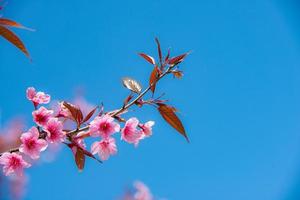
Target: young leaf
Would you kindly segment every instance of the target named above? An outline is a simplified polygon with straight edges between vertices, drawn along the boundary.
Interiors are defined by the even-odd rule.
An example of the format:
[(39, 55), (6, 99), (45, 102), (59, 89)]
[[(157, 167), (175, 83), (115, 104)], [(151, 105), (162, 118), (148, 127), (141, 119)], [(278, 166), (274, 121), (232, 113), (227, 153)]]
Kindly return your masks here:
[(184, 59), (189, 53), (185, 53), (183, 54), (182, 54), (178, 56), (171, 58), (168, 60), (168, 64), (172, 66), (176, 65), (182, 62)]
[(123, 103), (124, 106), (128, 104), (128, 103), (133, 97), (133, 95), (131, 94), (128, 96), (127, 97), (124, 101), (124, 105)]
[(183, 75), (183, 72), (178, 70), (174, 71), (172, 71), (172, 73), (174, 76), (175, 77), (179, 79), (181, 79)]
[(154, 94), (156, 86), (156, 84), (158, 76), (158, 68), (159, 67), (155, 66), (150, 76), (149, 83), (151, 86), (150, 88), (153, 94)]
[(15, 34), (7, 28), (3, 26), (0, 26), (0, 35), (15, 46), (23, 52), (26, 56), (30, 58), (29, 52), (27, 50), (24, 44), (23, 43), (16, 34)]
[(128, 77), (126, 77), (122, 79), (123, 85), (128, 89), (138, 94), (141, 92), (142, 88), (140, 84), (135, 80)]
[(168, 50), (167, 56), (165, 58), (165, 62), (167, 63), (169, 59), (170, 55), (170, 47)]
[(162, 54), (159, 40), (157, 39), (159, 38), (155, 38), (155, 40), (157, 44), (158, 52), (159, 56), (160, 64), (162, 64)]
[(189, 142), (189, 140), (184, 128), (183, 124), (182, 123), (175, 113), (174, 110), (174, 108), (165, 104), (158, 103), (158, 110), (163, 118), (164, 118), (166, 122), (167, 122), (174, 128), (182, 135), (185, 137), (188, 142)]
[(93, 115), (97, 109), (99, 107), (96, 107), (88, 113), (85, 117), (82, 122), (83, 123), (87, 122)]
[(84, 167), (85, 163), (85, 155), (81, 148), (77, 148), (77, 150), (75, 154), (75, 161), (77, 166), (80, 172), (81, 171), (82, 171)]
[(12, 27), (19, 28), (31, 31), (35, 31), (34, 30), (26, 27), (12, 20), (4, 18), (0, 18), (0, 25), (4, 26), (8, 26)]
[(154, 58), (148, 55), (143, 53), (139, 53), (140, 56), (142, 57), (151, 64), (155, 65), (155, 61)]
[(64, 100), (63, 104), (70, 112), (74, 121), (76, 122), (78, 127), (81, 125), (83, 119), (83, 115), (81, 110), (77, 107), (76, 106), (69, 103), (65, 101)]

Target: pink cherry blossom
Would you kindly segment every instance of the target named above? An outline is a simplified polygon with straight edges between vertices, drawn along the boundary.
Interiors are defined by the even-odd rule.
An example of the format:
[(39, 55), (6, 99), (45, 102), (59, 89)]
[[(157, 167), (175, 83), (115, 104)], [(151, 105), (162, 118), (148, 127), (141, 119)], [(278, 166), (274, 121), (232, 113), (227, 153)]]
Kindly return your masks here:
[(149, 121), (144, 124), (139, 124), (139, 126), (141, 129), (142, 134), (143, 136), (141, 137), (151, 136), (152, 134), (152, 126), (156, 123), (153, 121)]
[(153, 200), (153, 197), (148, 187), (143, 183), (139, 181), (136, 181), (134, 185), (137, 191), (136, 192), (134, 196), (134, 200)]
[(39, 109), (32, 112), (33, 117), (34, 121), (34, 122), (40, 126), (45, 126), (51, 117), (53, 113), (53, 111), (51, 110), (49, 110), (42, 106), (42, 107), (39, 108)]
[(94, 142), (92, 145), (91, 150), (92, 154), (97, 154), (97, 152), (99, 156), (102, 160), (106, 160), (110, 157), (109, 156), (117, 153), (117, 149), (116, 145), (115, 140), (114, 138), (106, 138), (104, 139), (103, 139), (99, 142)]
[(35, 88), (31, 87), (29, 87), (26, 91), (27, 98), (31, 101), (32, 101), (35, 107), (39, 105), (40, 104), (46, 104), (50, 102), (50, 95), (46, 94), (43, 92), (36, 92)]
[(62, 122), (61, 122), (56, 118), (51, 118), (47, 123), (45, 127), (45, 131), (47, 132), (47, 140), (51, 143), (58, 143), (64, 141), (65, 136), (63, 130), (63, 126)]
[(91, 136), (101, 136), (102, 138), (106, 138), (110, 137), (113, 133), (121, 131), (120, 130), (120, 126), (118, 123), (114, 122), (114, 118), (108, 115), (103, 115), (101, 116), (97, 116), (90, 124), (90, 132)]
[(134, 143), (136, 146), (141, 138), (141, 134), (137, 127), (139, 123), (138, 119), (136, 118), (131, 118), (125, 123), (125, 127), (121, 130), (121, 139), (129, 143)]
[(44, 151), (47, 147), (48, 146), (47, 142), (43, 139), (39, 139), (39, 132), (37, 128), (36, 127), (32, 127), (29, 131), (22, 134), (20, 138), (22, 143), (19, 149), (19, 151), (29, 156), (33, 159), (38, 159), (40, 155), (40, 152)]
[(7, 176), (14, 173), (18, 175), (18, 176), (22, 176), (23, 174), (23, 168), (27, 168), (31, 166), (31, 165), (24, 160), (21, 155), (20, 155), (16, 153), (9, 153), (7, 152), (3, 154), (2, 155), (0, 158), (0, 164), (3, 165), (3, 171), (6, 176)]

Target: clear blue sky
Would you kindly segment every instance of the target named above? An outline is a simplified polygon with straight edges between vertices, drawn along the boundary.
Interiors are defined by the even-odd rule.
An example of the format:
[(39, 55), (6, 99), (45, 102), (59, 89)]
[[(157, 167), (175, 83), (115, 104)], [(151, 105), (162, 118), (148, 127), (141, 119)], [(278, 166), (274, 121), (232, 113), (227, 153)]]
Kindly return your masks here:
[(143, 120), (156, 120), (153, 137), (143, 141), (137, 150), (130, 145), (119, 142), (119, 154), (102, 165), (89, 159), (84, 172), (78, 173), (69, 150), (64, 148), (57, 158), (55, 162), (36, 166), (27, 171), (30, 178), (26, 200), (74, 199), (72, 200), (95, 199), (111, 200), (121, 194), (125, 186), (138, 179), (149, 185), (155, 195), (173, 200), (191, 199), (196, 200), (296, 200), (300, 198), (300, 44), (299, 14), (300, 6), (296, 1), (253, 0), (249, 1), (220, 0), (202, 1), (198, 0), (106, 1), (60, 0), (44, 1), (30, 0), (24, 1), (10, 0), (4, 14), (9, 17), (37, 30), (37, 32), (17, 31), (27, 45), (33, 58), (32, 64), (19, 51), (2, 39), (0, 49), (0, 105), (3, 123), (17, 114), (25, 114), (30, 125), (31, 105), (25, 99), (24, 92), (27, 86), (34, 86), (50, 93), (56, 99), (70, 99), (78, 86), (84, 87), (88, 101), (96, 103), (103, 101), (109, 110), (117, 108), (126, 94), (120, 83), (121, 76), (131, 76), (140, 80), (146, 86), (151, 67), (135, 54), (141, 50), (151, 54), (156, 53), (154, 37), (158, 35), (164, 49), (171, 47), (173, 53), (178, 54), (189, 50), (193, 52), (182, 66), (185, 72), (184, 79), (175, 82), (165, 81), (159, 86), (158, 91), (167, 92), (167, 96), (181, 112), (180, 116), (183, 120), (191, 141), (190, 145), (164, 122), (154, 110), (147, 109), (146, 114), (136, 114)]

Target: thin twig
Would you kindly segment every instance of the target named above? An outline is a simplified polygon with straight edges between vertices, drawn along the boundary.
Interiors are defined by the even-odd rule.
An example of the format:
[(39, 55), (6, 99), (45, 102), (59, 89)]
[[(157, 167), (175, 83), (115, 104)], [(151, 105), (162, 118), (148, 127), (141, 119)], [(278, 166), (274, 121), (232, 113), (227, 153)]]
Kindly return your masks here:
[[(122, 113), (127, 110), (127, 109), (133, 105), (139, 100), (151, 89), (152, 85), (157, 83), (160, 80), (166, 75), (170, 73), (170, 70), (175, 66), (171, 66), (173, 67), (170, 67), (163, 73), (157, 78), (156, 82), (151, 84), (141, 93), (133, 100), (129, 103), (124, 106), (116, 111), (117, 112), (112, 113), (111, 116), (114, 117)], [(89, 125), (86, 126), (81, 128), (78, 128), (68, 132), (66, 135), (69, 136), (75, 135), (80, 132), (85, 131), (86, 131), (89, 129)], [(11, 149), (2, 153), (0, 153), (0, 157), (1, 156), (6, 152), (12, 153), (15, 152), (19, 152), (19, 148), (14, 148), (12, 149)], [(40, 138), (45, 139), (46, 138), (46, 134), (42, 131), (43, 135), (40, 136)], [(69, 139), (68, 139), (69, 141), (71, 140)]]

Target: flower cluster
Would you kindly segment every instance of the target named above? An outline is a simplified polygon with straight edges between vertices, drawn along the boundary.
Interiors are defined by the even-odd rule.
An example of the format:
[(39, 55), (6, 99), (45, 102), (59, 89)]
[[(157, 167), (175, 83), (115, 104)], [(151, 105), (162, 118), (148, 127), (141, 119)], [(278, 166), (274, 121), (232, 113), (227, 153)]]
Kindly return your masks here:
[[(79, 149), (89, 155), (93, 157), (92, 155), (98, 154), (101, 160), (107, 160), (112, 155), (117, 153), (117, 147), (115, 138), (112, 136), (116, 133), (121, 132), (121, 139), (131, 144), (138, 145), (139, 141), (152, 134), (153, 121), (146, 122), (145, 124), (139, 123), (138, 118), (131, 118), (126, 121), (125, 125), (121, 128), (120, 122), (113, 117), (106, 113), (100, 113), (92, 120), (88, 124), (85, 131), (81, 131), (71, 136), (64, 128), (64, 123), (69, 119), (73, 119), (74, 110), (77, 109), (75, 105), (64, 102), (60, 102), (58, 112), (39, 105), (50, 103), (50, 95), (46, 94), (43, 92), (36, 92), (35, 88), (29, 87), (27, 90), (27, 99), (33, 103), (35, 109), (32, 113), (34, 123), (35, 122), (36, 126), (31, 127), (28, 131), (23, 133), (20, 138), (21, 144), (17, 152), (6, 152), (1, 155), (0, 160), (0, 165), (3, 165), (3, 171), (5, 175), (15, 174), (22, 175), (23, 169), (31, 166), (29, 159), (36, 160), (40, 158), (40, 153), (46, 150), (49, 144), (53, 144), (66, 143), (68, 139), (73, 152), (75, 156)], [(99, 138), (99, 141), (95, 141), (91, 146), (91, 153), (87, 148), (84, 139), (88, 137), (92, 137)], [(91, 115), (95, 114), (93, 109), (93, 111)]]
[[(157, 63), (154, 58), (144, 53), (139, 53), (140, 56), (152, 65), (153, 69), (150, 75), (148, 87), (142, 91), (142, 86), (135, 80), (129, 77), (123, 78), (123, 84), (131, 93), (124, 99), (122, 108), (105, 112), (102, 104), (90, 110), (86, 111), (87, 106), (81, 106), (64, 101), (59, 102), (56, 109), (47, 108), (45, 105), (50, 103), (51, 99), (50, 95), (40, 91), (36, 91), (35, 87), (29, 87), (26, 92), (27, 99), (32, 102), (34, 109), (32, 113), (32, 117), (35, 124), (28, 130), (22, 133), (20, 137), (20, 146), (14, 149), (7, 150), (0, 154), (0, 163), (3, 167), (3, 171), (5, 175), (15, 174), (21, 176), (24, 168), (28, 168), (32, 165), (33, 161), (39, 159), (41, 152), (45, 151), (49, 145), (53, 145), (64, 144), (71, 149), (78, 169), (83, 170), (86, 156), (92, 158), (100, 162), (117, 153), (117, 133), (120, 133), (119, 139), (128, 143), (132, 144), (136, 147), (142, 140), (152, 135), (152, 128), (155, 121), (141, 122), (135, 116), (128, 119), (123, 118), (123, 114), (128, 112), (130, 107), (135, 105), (139, 107), (146, 105), (150, 105), (156, 108), (165, 121), (168, 123), (189, 141), (183, 125), (179, 118), (176, 116), (177, 109), (172, 106), (166, 104), (167, 100), (160, 99), (164, 95), (154, 98), (156, 86), (160, 79), (170, 74), (177, 78), (183, 77), (183, 72), (179, 70), (178, 66), (189, 53), (185, 53), (174, 57), (170, 57), (170, 50), (166, 56), (163, 57), (159, 42), (156, 38), (159, 60)], [(89, 138), (96, 138), (91, 147), (87, 147), (85, 140)], [(145, 96), (148, 92), (152, 92), (152, 96), (148, 98)], [(69, 128), (70, 121), (73, 127)], [(82, 107), (86, 107), (83, 112)]]

